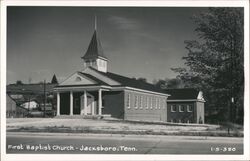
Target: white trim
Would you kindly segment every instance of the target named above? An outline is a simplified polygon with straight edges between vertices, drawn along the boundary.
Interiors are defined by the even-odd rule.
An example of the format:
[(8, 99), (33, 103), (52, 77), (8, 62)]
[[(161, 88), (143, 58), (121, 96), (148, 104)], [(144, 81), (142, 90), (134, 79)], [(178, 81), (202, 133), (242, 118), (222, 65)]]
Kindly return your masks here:
[(103, 85), (101, 86), (81, 86), (73, 87), (75, 86), (61, 87), (56, 87), (54, 88), (54, 92), (61, 91), (70, 91), (70, 90), (74, 91), (78, 91), (81, 90), (79, 91), (84, 90), (97, 90), (101, 88), (105, 88), (110, 90), (112, 88), (108, 86), (103, 86)]
[(97, 59), (100, 59), (105, 61), (109, 61), (109, 60), (103, 57), (98, 55)]
[[(193, 108), (190, 107), (193, 107), (193, 105), (187, 105), (187, 112), (193, 112)], [(191, 108), (191, 110), (189, 109)]]
[(147, 94), (145, 97), (146, 101), (145, 99), (145, 109), (148, 109), (149, 107), (149, 96)]
[(175, 106), (176, 108), (176, 105), (172, 105), (170, 105), (171, 111), (172, 112), (177, 112), (177, 109), (173, 110), (173, 107)]
[(57, 92), (57, 116), (60, 116), (60, 94), (61, 93)]
[(168, 98), (168, 97), (172, 95), (155, 92), (151, 92), (153, 91), (144, 90), (130, 87), (115, 87), (100, 85), (102, 86), (82, 86), (78, 85), (77, 87), (69, 85), (70, 86), (64, 87), (56, 87), (55, 86), (54, 91), (61, 90), (71, 89), (69, 90), (77, 89), (86, 89), (101, 88), (99, 87), (104, 88), (106, 88), (112, 90), (130, 90), (138, 92), (143, 92), (148, 94), (155, 95), (163, 96)]
[(150, 100), (150, 109), (153, 109), (153, 97), (151, 95)]
[(124, 86), (126, 87), (111, 87), (113, 91), (114, 90), (131, 90), (141, 92), (147, 93), (148, 95), (148, 93), (152, 94), (157, 95), (168, 97), (172, 95), (162, 93), (154, 92), (146, 90), (136, 88), (130, 87)]
[(70, 114), (68, 115), (72, 116), (73, 114), (73, 98), (74, 100), (73, 95), (73, 91), (70, 91)]
[(85, 79), (86, 79), (94, 84), (97, 83), (97, 82), (84, 75), (79, 71), (77, 71), (75, 72), (69, 76), (60, 83), (59, 82), (59, 87), (61, 85), (74, 75), (76, 74), (76, 75)]
[(203, 92), (201, 91), (199, 91), (197, 98), (197, 100), (201, 100), (205, 101), (203, 96)]
[(82, 70), (81, 72), (89, 74), (95, 77), (100, 80), (101, 80), (106, 83), (110, 85), (119, 85), (120, 87), (121, 83), (114, 80), (110, 78), (105, 75), (105, 72), (101, 72), (96, 69), (92, 67), (88, 67), (84, 69), (83, 68), (83, 72)]
[(155, 98), (155, 109), (158, 109), (158, 98)]
[[(185, 106), (183, 105), (178, 105), (179, 109), (178, 107), (179, 111), (180, 112), (184, 112), (185, 110)], [(184, 107), (183, 111), (182, 109), (181, 111), (181, 107)]]
[(99, 89), (98, 92), (98, 115), (102, 115), (102, 89)]
[(138, 109), (138, 96), (136, 95), (134, 95), (134, 108), (137, 109)]
[(140, 99), (140, 104), (139, 108), (142, 109), (143, 109), (143, 96), (142, 95), (138, 96), (140, 97), (139, 101)]
[(185, 99), (187, 100), (183, 99), (178, 99), (180, 100), (167, 100), (167, 102), (195, 102), (193, 101), (198, 102), (204, 102), (205, 104), (206, 101), (194, 99)]
[(129, 93), (127, 93), (126, 104), (127, 109), (130, 109), (131, 107), (131, 94)]

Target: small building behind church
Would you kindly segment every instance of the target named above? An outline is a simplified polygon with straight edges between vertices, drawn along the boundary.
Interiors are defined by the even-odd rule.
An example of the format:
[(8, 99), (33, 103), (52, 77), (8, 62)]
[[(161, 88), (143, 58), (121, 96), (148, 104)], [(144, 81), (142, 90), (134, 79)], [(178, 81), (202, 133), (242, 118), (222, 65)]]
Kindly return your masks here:
[(171, 95), (168, 99), (167, 102), (168, 105), (167, 110), (167, 120), (168, 122), (179, 123), (196, 123), (203, 124), (205, 121), (204, 115), (205, 110), (204, 106), (205, 100), (204, 100), (202, 91), (197, 90), (192, 88), (185, 88), (181, 89), (168, 89), (165, 91)]

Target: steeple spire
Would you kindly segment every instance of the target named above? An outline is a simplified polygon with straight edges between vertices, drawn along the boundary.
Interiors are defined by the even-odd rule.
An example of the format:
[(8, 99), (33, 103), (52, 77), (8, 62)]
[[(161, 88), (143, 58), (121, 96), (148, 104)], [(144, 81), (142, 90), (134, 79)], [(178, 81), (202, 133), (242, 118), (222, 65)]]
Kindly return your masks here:
[(99, 40), (97, 32), (97, 18), (95, 15), (94, 23), (95, 21), (94, 27), (94, 31), (93, 35), (86, 52), (84, 56), (80, 58), (82, 58), (84, 62), (84, 67), (88, 67), (90, 66), (95, 68), (100, 71), (105, 72), (107, 72), (107, 65), (108, 59), (104, 55), (100, 40)]
[(94, 28), (96, 32), (97, 29), (97, 18), (95, 14), (95, 25)]

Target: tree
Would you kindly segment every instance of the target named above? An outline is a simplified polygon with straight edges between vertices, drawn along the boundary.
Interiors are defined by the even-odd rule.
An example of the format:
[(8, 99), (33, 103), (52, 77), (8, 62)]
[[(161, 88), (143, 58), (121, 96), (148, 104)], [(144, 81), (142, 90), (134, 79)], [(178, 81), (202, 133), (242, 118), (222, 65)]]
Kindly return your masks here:
[(163, 80), (164, 79), (154, 80), (154, 85), (159, 88), (163, 89), (176, 88), (181, 88), (185, 87), (184, 83), (182, 81), (179, 77), (175, 78), (170, 79), (166, 78)]
[(146, 78), (141, 78), (143, 77), (136, 79), (142, 82), (145, 82), (146, 84), (147, 80)]
[[(243, 8), (223, 8), (209, 8), (207, 12), (202, 13), (193, 17), (194, 22), (198, 25), (195, 30), (197, 32), (199, 39), (197, 40), (191, 40), (185, 41), (186, 48), (188, 52), (187, 56), (183, 57), (185, 64), (188, 68), (173, 68), (172, 70), (179, 73), (180, 79), (185, 82), (186, 85), (191, 86), (195, 86), (195, 88), (202, 89), (207, 102), (206, 107), (211, 110), (205, 111), (210, 115), (216, 111), (225, 115), (223, 116), (218, 116), (217, 119), (222, 119), (224, 122), (230, 120), (234, 122), (243, 123), (243, 106), (244, 84), (244, 53), (243, 46), (244, 42), (243, 17)], [(231, 115), (236, 113), (236, 115)]]
[(58, 82), (55, 74), (54, 74), (52, 79), (51, 82), (53, 84), (58, 84)]
[(21, 80), (17, 80), (16, 83), (16, 85), (23, 85), (23, 82)]

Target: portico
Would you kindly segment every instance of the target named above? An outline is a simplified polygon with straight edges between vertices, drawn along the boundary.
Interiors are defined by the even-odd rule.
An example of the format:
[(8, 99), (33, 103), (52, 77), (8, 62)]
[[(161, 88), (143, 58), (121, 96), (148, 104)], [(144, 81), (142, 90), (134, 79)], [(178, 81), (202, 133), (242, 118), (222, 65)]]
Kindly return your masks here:
[(70, 116), (77, 115), (102, 115), (103, 101), (103, 91), (107, 91), (110, 90), (106, 87), (100, 87), (94, 87), (92, 88), (88, 87), (84, 88), (84, 87), (75, 88), (71, 87), (68, 89), (69, 87), (61, 87), (55, 88), (55, 90), (57, 97), (57, 116), (64, 115), (72, 115)]

